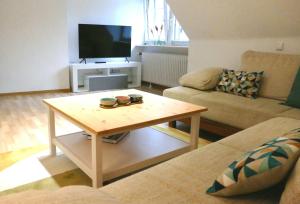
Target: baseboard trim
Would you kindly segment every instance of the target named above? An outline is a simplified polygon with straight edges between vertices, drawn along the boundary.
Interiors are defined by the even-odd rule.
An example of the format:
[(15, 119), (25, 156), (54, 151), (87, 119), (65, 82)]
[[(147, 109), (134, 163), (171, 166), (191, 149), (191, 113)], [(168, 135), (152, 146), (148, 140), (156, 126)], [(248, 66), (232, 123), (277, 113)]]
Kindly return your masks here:
[(146, 82), (147, 81), (142, 81), (142, 86), (149, 87), (150, 83), (151, 84), (153, 88), (162, 89), (163, 90), (169, 88), (171, 88), (163, 85), (162, 85), (154, 83)]
[(34, 91), (24, 92), (20, 92), (4, 93), (0, 93), (0, 96), (8, 96), (21, 95), (36, 94), (51, 93), (70, 93), (71, 91), (71, 89), (56, 89), (54, 90), (44, 90)]

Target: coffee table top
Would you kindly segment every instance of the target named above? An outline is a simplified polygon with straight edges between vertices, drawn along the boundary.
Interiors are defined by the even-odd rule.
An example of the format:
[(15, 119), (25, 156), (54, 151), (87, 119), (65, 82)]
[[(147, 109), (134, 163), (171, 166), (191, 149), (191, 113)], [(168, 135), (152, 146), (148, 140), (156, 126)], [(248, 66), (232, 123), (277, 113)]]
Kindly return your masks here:
[[(42, 100), (51, 108), (59, 113), (65, 118), (69, 120), (91, 134), (102, 136), (108, 135), (154, 125), (182, 118), (189, 115), (207, 111), (207, 108), (180, 101), (152, 94), (133, 89), (129, 90), (113, 91), (81, 95)], [(142, 94), (144, 102), (141, 104), (135, 104), (127, 106), (122, 106), (111, 109), (104, 109), (99, 106), (101, 98), (121, 96), (131, 94)]]

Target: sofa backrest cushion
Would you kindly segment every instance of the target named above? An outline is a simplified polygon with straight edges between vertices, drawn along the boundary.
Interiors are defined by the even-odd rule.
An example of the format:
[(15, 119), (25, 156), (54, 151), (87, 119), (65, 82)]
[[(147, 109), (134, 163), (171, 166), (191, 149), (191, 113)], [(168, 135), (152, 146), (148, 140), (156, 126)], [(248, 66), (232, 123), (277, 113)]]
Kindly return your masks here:
[(270, 53), (251, 51), (246, 51), (242, 56), (242, 63), (241, 70), (246, 71), (264, 71), (264, 76), (259, 96), (270, 98), (282, 100), (286, 100), (289, 94), (293, 84), (293, 80), (295, 77), (297, 72), (300, 65), (300, 55), (292, 55), (284, 54)]

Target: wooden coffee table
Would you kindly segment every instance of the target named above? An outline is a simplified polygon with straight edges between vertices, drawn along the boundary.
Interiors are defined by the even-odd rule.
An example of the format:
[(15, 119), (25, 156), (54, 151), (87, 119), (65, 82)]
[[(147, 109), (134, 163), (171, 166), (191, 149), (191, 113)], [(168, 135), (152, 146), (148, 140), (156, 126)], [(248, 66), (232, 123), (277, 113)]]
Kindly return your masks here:
[[(207, 111), (207, 108), (202, 107), (168, 98), (132, 89), (119, 91), (105, 92), (51, 99), (43, 100), (49, 109), (49, 131), (51, 155), (56, 156), (56, 146), (82, 170), (93, 180), (93, 187), (97, 188), (102, 186), (104, 181), (112, 179), (126, 174), (131, 173), (167, 160), (197, 148), (198, 144), (199, 125), (201, 112)], [(173, 137), (169, 136), (150, 127), (151, 126), (171, 121), (178, 120), (185, 118), (191, 118), (191, 138), (190, 143), (186, 143)], [(140, 94), (144, 96), (144, 103), (110, 109), (105, 109), (99, 107), (100, 98), (124, 95), (129, 94)], [(81, 132), (57, 137), (55, 131), (55, 114), (58, 114), (92, 136), (92, 140), (88, 140), (86, 136)], [(117, 144), (108, 144), (102, 142), (102, 137), (127, 131), (131, 131), (129, 135)]]

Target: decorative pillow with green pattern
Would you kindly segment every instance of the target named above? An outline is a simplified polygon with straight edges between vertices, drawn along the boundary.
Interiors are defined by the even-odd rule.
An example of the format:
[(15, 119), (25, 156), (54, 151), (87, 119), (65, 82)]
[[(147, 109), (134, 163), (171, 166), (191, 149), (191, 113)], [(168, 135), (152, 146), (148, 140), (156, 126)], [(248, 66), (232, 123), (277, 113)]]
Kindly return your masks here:
[(260, 88), (264, 72), (250, 72), (240, 71), (230, 70), (224, 69), (223, 72), (220, 77), (220, 81), (217, 86), (216, 89), (217, 91), (229, 93), (240, 96), (251, 98), (256, 98), (258, 95)]
[(208, 194), (227, 197), (230, 196), (246, 194), (256, 192), (272, 186), (283, 180), (298, 159), (300, 154), (300, 128), (288, 133), (280, 137), (274, 139), (251, 151), (246, 153), (242, 159), (233, 162), (228, 167), (216, 180), (213, 184), (207, 191)]

